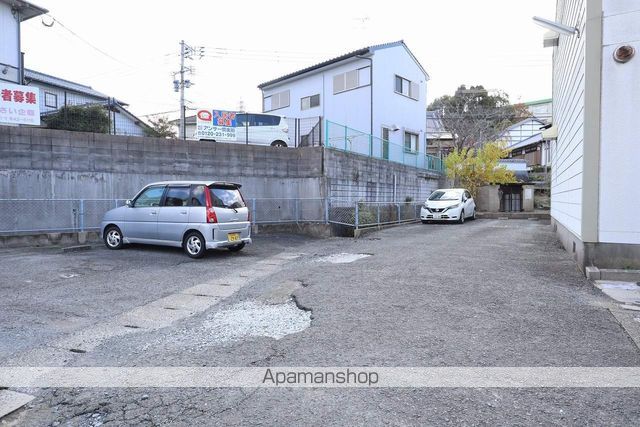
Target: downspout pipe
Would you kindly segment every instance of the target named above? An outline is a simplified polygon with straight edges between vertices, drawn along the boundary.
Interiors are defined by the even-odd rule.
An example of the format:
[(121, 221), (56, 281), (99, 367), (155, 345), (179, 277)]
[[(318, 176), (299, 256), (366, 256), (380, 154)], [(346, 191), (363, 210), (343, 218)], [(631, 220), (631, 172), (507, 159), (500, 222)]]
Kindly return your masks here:
[(373, 119), (374, 115), (373, 114), (373, 62), (371, 57), (357, 56), (356, 55), (357, 58), (362, 59), (368, 60), (370, 63), (370, 118), (370, 135), (373, 136)]

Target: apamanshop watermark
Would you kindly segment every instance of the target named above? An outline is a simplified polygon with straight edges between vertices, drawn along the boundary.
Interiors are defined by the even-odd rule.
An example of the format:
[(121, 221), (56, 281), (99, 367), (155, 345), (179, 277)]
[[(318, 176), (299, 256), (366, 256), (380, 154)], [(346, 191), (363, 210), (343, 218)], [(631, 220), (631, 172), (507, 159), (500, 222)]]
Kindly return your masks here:
[(353, 371), (349, 368), (342, 370), (333, 371), (329, 370), (290, 370), (282, 371), (275, 368), (267, 368), (262, 382), (264, 384), (280, 386), (311, 386), (315, 385), (322, 386), (340, 385), (347, 386), (375, 386), (379, 380), (379, 376), (376, 371), (366, 370)]
[(131, 388), (142, 387), (165, 388), (550, 388), (584, 387), (589, 388), (640, 388), (640, 367), (413, 367), (340, 366), (336, 367), (0, 367), (0, 388), (6, 387), (45, 388), (51, 387), (106, 388)]

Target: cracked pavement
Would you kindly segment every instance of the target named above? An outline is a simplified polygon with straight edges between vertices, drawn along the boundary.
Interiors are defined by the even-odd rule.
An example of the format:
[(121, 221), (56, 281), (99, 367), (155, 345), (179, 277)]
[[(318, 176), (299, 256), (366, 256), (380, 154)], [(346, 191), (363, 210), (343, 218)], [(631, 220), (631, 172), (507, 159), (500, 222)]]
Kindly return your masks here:
[[(17, 366), (50, 354), (54, 366), (84, 366), (639, 366), (639, 348), (609, 310), (610, 302), (579, 273), (569, 254), (563, 250), (547, 224), (532, 221), (476, 220), (463, 225), (410, 225), (379, 231), (357, 240), (336, 238), (321, 240), (285, 235), (257, 235), (254, 244), (241, 253), (211, 252), (204, 260), (190, 261), (177, 249), (136, 246), (117, 252), (95, 247), (92, 251), (62, 254), (54, 249), (0, 250), (0, 276), (4, 298), (0, 301), (0, 359), (2, 366)], [(640, 421), (639, 392), (634, 389), (553, 388), (547, 389), (285, 389), (142, 389), (77, 389), (26, 390), (37, 397), (26, 407), (0, 420), (0, 424), (97, 426), (102, 425), (270, 425), (277, 424), (380, 425), (464, 424), (631, 425)], [(58, 344), (83, 331), (92, 331), (125, 313), (200, 285), (233, 285), (233, 292), (160, 327), (141, 327), (118, 335), (107, 334), (85, 353), (73, 353)], [(230, 340), (214, 340), (215, 317), (244, 303), (271, 305), (293, 304), (311, 312), (311, 326), (277, 339), (258, 334)], [(343, 265), (319, 261), (322, 257), (341, 253), (372, 255)]]

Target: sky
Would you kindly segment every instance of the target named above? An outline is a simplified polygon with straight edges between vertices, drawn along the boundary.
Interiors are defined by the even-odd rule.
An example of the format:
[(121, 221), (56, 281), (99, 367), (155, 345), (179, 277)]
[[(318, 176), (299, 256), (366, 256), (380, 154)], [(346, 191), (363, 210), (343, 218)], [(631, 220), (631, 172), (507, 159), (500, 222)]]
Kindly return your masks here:
[(551, 50), (542, 47), (544, 29), (532, 23), (532, 15), (555, 18), (555, 0), (505, 0), (341, 1), (328, 0), (317, 2), (275, 0), (234, 2), (137, 0), (100, 2), (73, 0), (33, 0), (32, 2), (49, 10), (49, 16), (34, 18), (22, 23), (22, 44), (26, 67), (83, 84), (128, 103), (132, 112), (146, 119), (161, 112), (172, 118), (178, 115), (179, 99), (173, 88), (174, 72), (179, 70), (180, 39), (195, 47), (204, 47), (204, 57), (186, 61), (195, 71), (189, 78), (195, 85), (186, 90), (187, 107), (236, 110), (242, 102), (247, 111), (261, 111), (261, 96), (257, 84), (365, 46), (400, 40), (405, 42), (431, 76), (426, 89), (428, 103), (440, 96), (453, 93), (459, 85), (482, 85), (486, 88), (505, 91), (513, 103), (551, 98)]

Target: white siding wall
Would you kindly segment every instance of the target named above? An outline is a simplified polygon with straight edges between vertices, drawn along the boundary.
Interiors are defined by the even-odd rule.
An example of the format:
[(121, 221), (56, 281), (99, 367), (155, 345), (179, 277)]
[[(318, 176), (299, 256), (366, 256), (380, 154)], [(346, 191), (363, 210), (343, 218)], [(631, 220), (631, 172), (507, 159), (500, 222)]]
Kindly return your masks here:
[(551, 215), (577, 236), (581, 237), (582, 181), (583, 164), (584, 118), (585, 37), (584, 33), (586, 14), (586, 0), (558, 0), (556, 20), (570, 26), (578, 26), (582, 37), (560, 35), (560, 45), (554, 49), (553, 90), (553, 99), (554, 122), (558, 129), (558, 137), (552, 148)]
[[(380, 138), (382, 134), (382, 126), (389, 127), (395, 124), (400, 130), (390, 133), (390, 143), (403, 145), (404, 130), (419, 134), (419, 151), (425, 153), (426, 107), (426, 77), (420, 68), (402, 45), (389, 48), (376, 50), (373, 56), (373, 126), (371, 126), (371, 89), (369, 85), (336, 94), (333, 93), (333, 77), (338, 74), (370, 66), (370, 61), (366, 59), (355, 59), (336, 67), (332, 67), (264, 90), (264, 97), (290, 89), (290, 107), (270, 111), (270, 113), (291, 117), (309, 117), (320, 116), (328, 120), (368, 134), (372, 131), (373, 135)], [(396, 74), (418, 84), (419, 88), (419, 99), (415, 100), (394, 92)], [(320, 93), (320, 106), (306, 110), (301, 110), (300, 98)]]
[[(264, 90), (264, 97), (286, 90), (290, 90), (290, 107), (269, 111), (269, 113), (295, 118), (314, 117), (320, 116), (335, 123), (345, 124), (352, 128), (368, 133), (370, 126), (370, 86), (366, 86), (333, 95), (333, 76), (342, 73), (360, 68), (369, 66), (369, 60), (355, 59), (339, 66), (330, 68), (307, 75), (301, 78), (278, 85)], [(320, 106), (305, 110), (301, 110), (301, 98), (320, 93)]]
[[(84, 94), (82, 94), (69, 90), (65, 90), (61, 88), (43, 83), (34, 81), (29, 84), (31, 86), (39, 87), (40, 92), (39, 96), (40, 108), (41, 113), (43, 113), (56, 110), (65, 105), (65, 91), (66, 93), (66, 101), (68, 105), (80, 105), (104, 101), (104, 98), (95, 97)], [(51, 93), (57, 95), (57, 108), (47, 107), (45, 105), (45, 92)]]
[(19, 65), (20, 52), (19, 51), (18, 28), (18, 23), (11, 13), (11, 7), (4, 3), (0, 3), (0, 63), (8, 65), (12, 67), (6, 75), (0, 73), (0, 79), (7, 80), (18, 83), (18, 74), (17, 70)]
[[(404, 145), (404, 131), (419, 133), (419, 152), (425, 153), (426, 109), (426, 77), (422, 71), (402, 45), (391, 48), (376, 50), (374, 57), (374, 124), (373, 135), (382, 138), (382, 126), (388, 127), (395, 124), (401, 130), (394, 132), (390, 132), (390, 142), (399, 145)], [(396, 74), (419, 85), (419, 98), (415, 100), (395, 92), (395, 78)]]
[[(640, 192), (637, 187), (640, 182), (640, 170), (638, 163), (640, 156), (640, 123), (637, 103), (640, 97), (640, 4), (637, 0), (603, 0), (603, 46), (601, 124), (600, 181), (599, 228), (599, 241), (604, 242), (640, 244)], [(636, 55), (631, 61), (625, 64), (616, 63), (613, 59), (613, 51), (622, 44), (628, 44), (635, 47)]]

